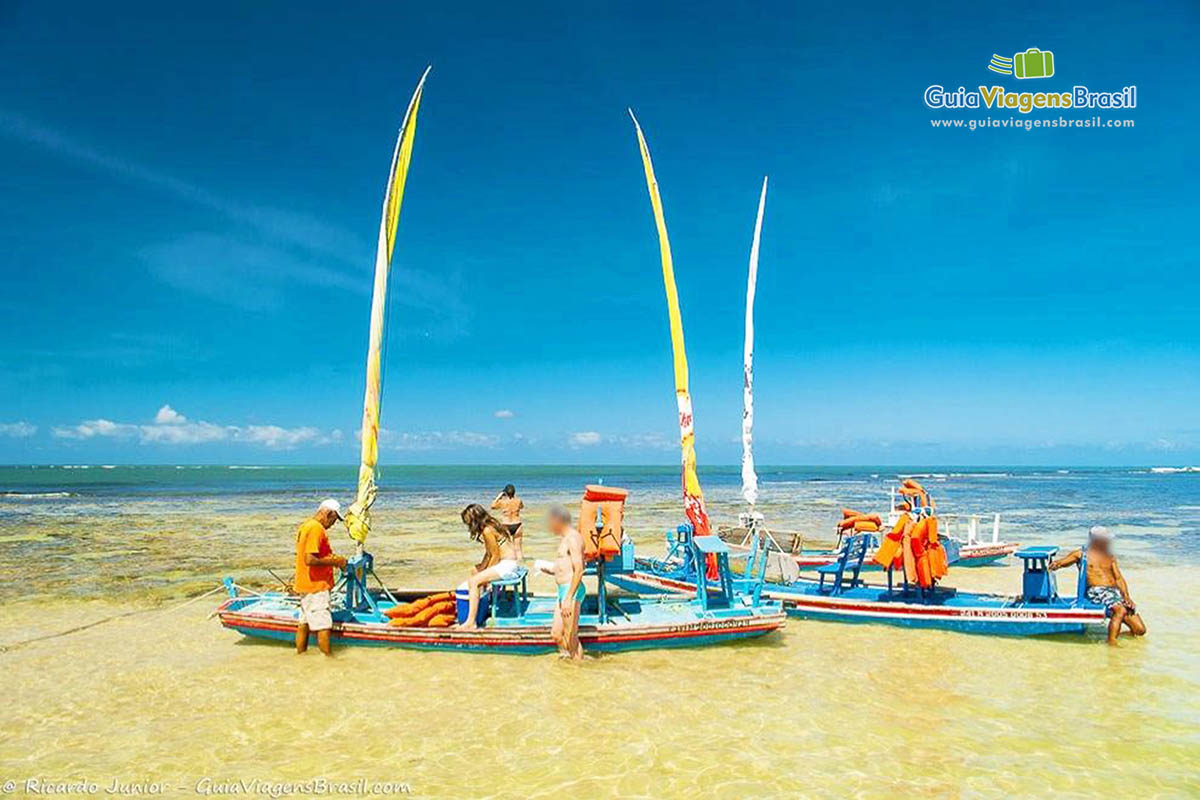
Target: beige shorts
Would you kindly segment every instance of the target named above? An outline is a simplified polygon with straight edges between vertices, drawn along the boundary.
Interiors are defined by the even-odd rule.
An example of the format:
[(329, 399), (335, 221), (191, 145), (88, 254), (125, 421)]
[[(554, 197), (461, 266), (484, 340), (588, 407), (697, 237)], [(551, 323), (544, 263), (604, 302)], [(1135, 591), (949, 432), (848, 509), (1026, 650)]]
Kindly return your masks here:
[(332, 621), (330, 607), (330, 590), (301, 595), (300, 602), (301, 621), (308, 626), (309, 630), (313, 632), (332, 629)]

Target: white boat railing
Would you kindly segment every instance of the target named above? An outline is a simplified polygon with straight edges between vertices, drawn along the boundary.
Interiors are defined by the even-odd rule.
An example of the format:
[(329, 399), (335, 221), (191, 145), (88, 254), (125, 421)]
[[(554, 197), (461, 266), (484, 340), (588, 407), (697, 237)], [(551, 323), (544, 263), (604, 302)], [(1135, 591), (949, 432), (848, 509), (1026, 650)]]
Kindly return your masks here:
[[(990, 526), (991, 530), (990, 540), (981, 537), (980, 533), (981, 527), (986, 526), (985, 515), (974, 514), (962, 515), (938, 515), (939, 525), (943, 532), (969, 545), (986, 544), (1000, 544), (1000, 513), (991, 514)], [(957, 532), (965, 527), (965, 535), (961, 535)]]
[[(981, 521), (990, 515), (978, 514), (947, 514), (937, 513), (941, 533), (949, 535), (967, 545), (992, 544), (1000, 544), (1000, 513), (991, 514), (991, 535), (990, 542), (980, 537)], [(889, 527), (894, 526), (902, 512), (896, 508), (897, 493), (893, 486), (889, 491), (889, 511), (887, 522)]]

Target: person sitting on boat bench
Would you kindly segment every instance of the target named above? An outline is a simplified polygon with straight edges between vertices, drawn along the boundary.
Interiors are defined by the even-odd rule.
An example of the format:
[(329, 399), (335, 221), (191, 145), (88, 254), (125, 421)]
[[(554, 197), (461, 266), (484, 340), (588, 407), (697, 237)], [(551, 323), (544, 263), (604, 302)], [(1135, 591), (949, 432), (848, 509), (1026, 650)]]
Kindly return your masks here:
[(548, 512), (548, 525), (551, 532), (561, 540), (551, 569), (545, 571), (554, 575), (557, 585), (557, 602), (553, 619), (551, 632), (562, 657), (582, 661), (583, 652), (578, 633), (582, 602), (586, 594), (585, 586), (582, 581), (584, 568), (583, 559), (584, 540), (579, 531), (572, 526), (570, 512), (562, 505), (554, 505)]
[(300, 617), (295, 640), (297, 654), (304, 654), (307, 649), (310, 632), (316, 632), (319, 650), (326, 655), (331, 655), (331, 631), (330, 592), (334, 584), (333, 567), (344, 568), (347, 562), (345, 557), (334, 554), (326, 531), (341, 518), (340, 505), (336, 500), (328, 499), (321, 503), (316, 513), (299, 527), (296, 536), (296, 563), (293, 590), (300, 595)]
[[(1090, 529), (1086, 555), (1087, 583), (1086, 598), (1091, 602), (1104, 606), (1110, 613), (1108, 640), (1109, 645), (1115, 645), (1123, 623), (1136, 637), (1146, 634), (1146, 627), (1131, 598), (1128, 587), (1112, 552), (1113, 533), (1107, 527), (1095, 526)], [(1077, 549), (1071, 553), (1050, 563), (1050, 569), (1054, 570), (1079, 563), (1084, 551)]]
[(508, 529), (479, 504), (469, 504), (461, 513), (461, 519), (468, 528), (472, 539), (484, 542), (485, 554), (480, 563), (472, 567), (471, 575), (465, 585), (469, 592), (469, 610), (465, 621), (457, 627), (471, 631), (477, 627), (477, 614), (482, 587), (495, 580), (507, 580), (518, 576), (520, 565), (512, 555)]

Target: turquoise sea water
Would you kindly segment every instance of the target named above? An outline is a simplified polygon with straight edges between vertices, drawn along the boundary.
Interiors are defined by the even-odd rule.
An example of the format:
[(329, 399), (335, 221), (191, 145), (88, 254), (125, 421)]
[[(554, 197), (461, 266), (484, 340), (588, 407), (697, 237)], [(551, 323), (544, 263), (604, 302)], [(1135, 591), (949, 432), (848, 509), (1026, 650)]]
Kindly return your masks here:
[[(842, 505), (877, 511), (887, 503), (887, 490), (899, 476), (918, 476), (935, 497), (945, 514), (1001, 514), (1004, 538), (1034, 543), (1077, 544), (1089, 526), (1102, 523), (1117, 529), (1121, 551), (1136, 560), (1193, 564), (1200, 560), (1200, 471), (1190, 468), (1014, 468), (778, 467), (760, 467), (760, 507), (776, 527), (826, 534)], [(29, 523), (30, 519), (171, 512), (233, 515), (257, 513), (301, 513), (325, 495), (351, 500), (357, 468), (350, 466), (130, 466), (0, 466), (0, 532)], [(491, 499), (505, 483), (513, 482), (531, 507), (575, 500), (585, 483), (598, 482), (630, 488), (631, 527), (671, 524), (670, 509), (679, 495), (680, 479), (677, 467), (595, 466), (399, 466), (382, 469), (378, 510), (444, 509)], [(710, 467), (700, 470), (713, 522), (733, 522), (742, 507), (738, 467)]]

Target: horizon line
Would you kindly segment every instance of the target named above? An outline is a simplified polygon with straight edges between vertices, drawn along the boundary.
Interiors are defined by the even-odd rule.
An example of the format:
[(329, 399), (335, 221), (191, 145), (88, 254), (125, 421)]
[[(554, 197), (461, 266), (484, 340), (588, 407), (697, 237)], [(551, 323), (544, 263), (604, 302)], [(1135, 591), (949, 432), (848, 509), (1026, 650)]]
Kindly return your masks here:
[[(1073, 464), (1069, 463), (1042, 464), (996, 463), (929, 463), (899, 464), (895, 463), (763, 464), (756, 467), (758, 472), (776, 469), (828, 468), (871, 469), (944, 469), (960, 468), (983, 469), (1063, 469), (1200, 468), (1196, 465), (1188, 463)], [(185, 463), (159, 462), (98, 463), (75, 462), (0, 463), (0, 469), (17, 468), (92, 468), (165, 467), (284, 468), (337, 468), (356, 469), (361, 465), (352, 462), (340, 463), (307, 462), (303, 463), (201, 462)], [(543, 467), (564, 468), (655, 468), (667, 470), (679, 469), (677, 464), (645, 463), (542, 462), (481, 464), (480, 463), (397, 463), (378, 468), (379, 472), (396, 468), (468, 468), (491, 469)], [(734, 463), (701, 465), (698, 469), (740, 469), (740, 464)]]

